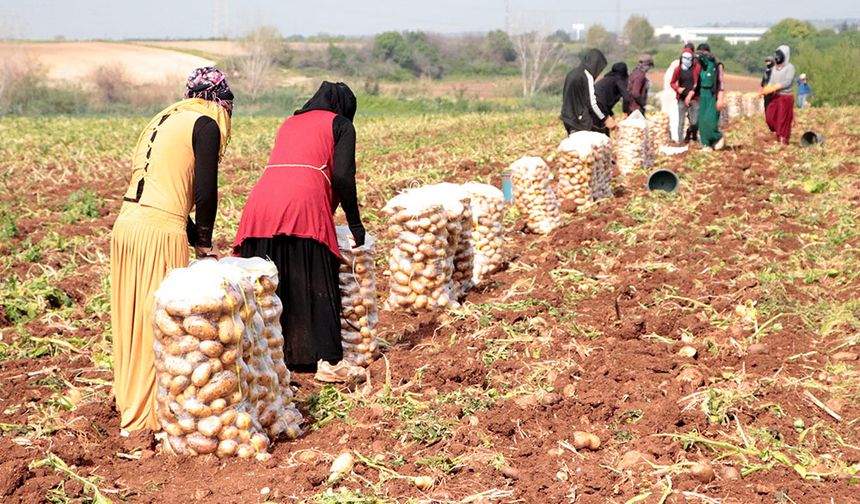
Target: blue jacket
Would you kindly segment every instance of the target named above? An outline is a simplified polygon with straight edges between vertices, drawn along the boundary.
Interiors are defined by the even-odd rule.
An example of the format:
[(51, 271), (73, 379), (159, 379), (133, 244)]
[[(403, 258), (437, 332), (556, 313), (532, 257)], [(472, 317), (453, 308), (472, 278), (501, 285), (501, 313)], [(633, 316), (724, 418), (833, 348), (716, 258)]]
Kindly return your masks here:
[(804, 83), (799, 79), (797, 79), (798, 87), (798, 95), (813, 95), (811, 87), (809, 83)]

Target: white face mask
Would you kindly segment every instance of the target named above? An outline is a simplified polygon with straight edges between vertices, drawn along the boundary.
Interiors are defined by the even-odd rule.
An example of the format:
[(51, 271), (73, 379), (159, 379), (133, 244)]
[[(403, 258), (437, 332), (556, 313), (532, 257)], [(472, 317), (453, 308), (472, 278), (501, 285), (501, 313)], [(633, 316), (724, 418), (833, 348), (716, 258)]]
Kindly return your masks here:
[(685, 70), (689, 70), (692, 65), (692, 56), (689, 56), (691, 55), (685, 53), (682, 57), (681, 60), (681, 64), (683, 69)]

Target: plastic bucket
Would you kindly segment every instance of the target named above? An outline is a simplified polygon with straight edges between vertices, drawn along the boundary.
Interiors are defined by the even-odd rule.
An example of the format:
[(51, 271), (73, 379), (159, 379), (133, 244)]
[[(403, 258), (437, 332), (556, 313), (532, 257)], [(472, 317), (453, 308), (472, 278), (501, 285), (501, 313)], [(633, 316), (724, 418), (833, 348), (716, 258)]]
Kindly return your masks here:
[(814, 131), (806, 131), (801, 135), (800, 140), (800, 145), (803, 147), (807, 147), (818, 144), (824, 144), (824, 137), (816, 132)]
[(511, 203), (514, 201), (513, 194), (513, 185), (511, 172), (507, 170), (501, 172), (502, 186), (501, 187), (504, 199), (507, 203)]
[(661, 169), (653, 172), (648, 178), (647, 186), (649, 191), (663, 191), (671, 193), (676, 192), (679, 186), (679, 178), (673, 171), (666, 169)]

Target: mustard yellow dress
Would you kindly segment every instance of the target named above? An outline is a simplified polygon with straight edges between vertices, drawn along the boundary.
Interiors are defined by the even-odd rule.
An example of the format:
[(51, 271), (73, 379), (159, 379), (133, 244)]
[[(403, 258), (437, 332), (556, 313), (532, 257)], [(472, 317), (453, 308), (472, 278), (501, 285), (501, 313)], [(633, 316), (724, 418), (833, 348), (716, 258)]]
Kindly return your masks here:
[(221, 149), (226, 146), (230, 128), (230, 118), (222, 106), (200, 99), (187, 99), (172, 105), (154, 117), (141, 134), (134, 152), (131, 181), (119, 214), (112, 231), (110, 268), (111, 280), (111, 321), (116, 405), (121, 415), (121, 428), (131, 431), (146, 428), (156, 430), (160, 429), (155, 413), (156, 403), (156, 381), (154, 363), (152, 316), (154, 294), (167, 273), (172, 269), (187, 266), (189, 261), (189, 246), (186, 233), (186, 222), (194, 202), (194, 155), (192, 145), (192, 133), (195, 122), (202, 116), (209, 116), (217, 122), (221, 133)]

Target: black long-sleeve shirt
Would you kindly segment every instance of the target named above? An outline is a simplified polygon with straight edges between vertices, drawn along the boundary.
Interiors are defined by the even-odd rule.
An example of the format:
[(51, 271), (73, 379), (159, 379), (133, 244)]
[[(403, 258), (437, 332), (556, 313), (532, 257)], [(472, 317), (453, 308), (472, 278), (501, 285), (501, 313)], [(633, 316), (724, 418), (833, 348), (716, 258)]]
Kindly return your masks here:
[(210, 117), (202, 116), (195, 122), (192, 133), (192, 147), (195, 159), (194, 166), (194, 194), (196, 223), (189, 218), (187, 224), (187, 231), (189, 242), (192, 246), (211, 247), (211, 242), (218, 201), (218, 168), (221, 136), (218, 124)]
[(612, 74), (608, 74), (595, 83), (595, 93), (598, 105), (605, 115), (612, 116), (613, 114), (612, 110), (617, 102), (622, 98), (623, 110), (626, 113), (629, 109), (629, 103), (630, 99), (627, 88), (628, 83), (627, 80), (618, 75)]
[(332, 186), (334, 194), (343, 209), (357, 246), (364, 245), (365, 230), (361, 221), (358, 203), (355, 177), (356, 173), (355, 155), (356, 145), (356, 132), (352, 121), (341, 115), (337, 115), (334, 119), (332, 124), (334, 141), (334, 153), (333, 157), (334, 163), (332, 177)]

